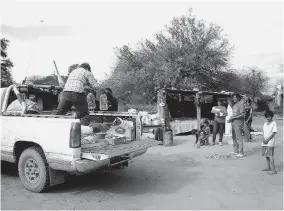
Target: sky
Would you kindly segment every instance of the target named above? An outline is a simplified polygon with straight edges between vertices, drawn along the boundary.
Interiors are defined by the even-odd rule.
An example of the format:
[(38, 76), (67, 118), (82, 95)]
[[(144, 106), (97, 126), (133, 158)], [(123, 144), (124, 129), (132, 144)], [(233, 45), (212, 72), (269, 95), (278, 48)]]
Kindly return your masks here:
[(139, 1), (124, 2), (114, 1), (84, 1), (84, 3), (76, 1), (60, 1), (60, 3), (50, 0), (27, 1), (22, 0), (14, 1), (2, 0), (1, 5), (1, 36), (11, 40), (8, 49), (8, 55), (15, 65), (12, 71), (13, 77), (18, 82), (22, 81), (26, 76), (37, 75), (49, 75), (54, 73), (53, 59), (55, 61), (60, 73), (66, 75), (69, 66), (75, 63), (89, 62), (93, 73), (98, 80), (103, 80), (115, 65), (116, 58), (114, 48), (127, 44), (135, 48), (138, 42), (144, 39), (153, 40), (155, 33), (159, 32), (169, 25), (173, 17), (178, 17), (187, 13), (190, 7), (197, 19), (202, 19), (209, 23), (213, 22), (221, 26), (229, 41), (235, 47), (230, 62), (231, 68), (241, 68), (255, 66), (265, 71), (271, 79), (271, 83), (283, 76), (279, 70), (279, 64), (283, 64), (283, 5), (280, 1), (272, 3), (263, 1), (259, 2), (254, 1), (247, 3), (243, 1), (226, 3), (210, 1), (206, 2), (182, 1)]

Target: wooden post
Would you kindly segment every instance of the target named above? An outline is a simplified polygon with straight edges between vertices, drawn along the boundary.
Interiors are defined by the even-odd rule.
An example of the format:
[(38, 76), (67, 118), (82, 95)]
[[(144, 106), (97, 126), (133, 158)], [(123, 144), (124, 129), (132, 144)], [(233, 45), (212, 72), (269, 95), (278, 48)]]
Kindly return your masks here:
[(163, 145), (166, 146), (172, 146), (173, 142), (173, 136), (170, 125), (169, 116), (170, 116), (168, 107), (167, 102), (167, 91), (165, 90), (164, 89), (161, 93), (161, 98), (164, 103), (163, 107), (163, 116), (164, 120), (163, 135)]
[(196, 93), (196, 104), (197, 118), (197, 129), (200, 130), (201, 120), (201, 111), (200, 98), (200, 94), (198, 93)]
[(142, 138), (142, 132), (143, 128), (141, 118), (142, 120), (142, 117), (138, 111), (138, 113), (136, 119), (136, 140), (140, 141)]
[(161, 100), (162, 102), (161, 95), (161, 90), (158, 90), (157, 93), (157, 111), (159, 118), (163, 118), (163, 109), (161, 105), (162, 104)]

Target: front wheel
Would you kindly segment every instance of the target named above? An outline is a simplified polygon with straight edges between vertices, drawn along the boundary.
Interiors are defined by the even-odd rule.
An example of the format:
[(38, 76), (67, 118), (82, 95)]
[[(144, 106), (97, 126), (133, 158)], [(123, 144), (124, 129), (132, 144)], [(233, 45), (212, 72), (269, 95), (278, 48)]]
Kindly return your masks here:
[(24, 187), (30, 191), (39, 193), (44, 191), (45, 189), (49, 187), (50, 183), (49, 182), (49, 168), (43, 152), (39, 147), (32, 147), (23, 151), (19, 159), (18, 168), (19, 176)]

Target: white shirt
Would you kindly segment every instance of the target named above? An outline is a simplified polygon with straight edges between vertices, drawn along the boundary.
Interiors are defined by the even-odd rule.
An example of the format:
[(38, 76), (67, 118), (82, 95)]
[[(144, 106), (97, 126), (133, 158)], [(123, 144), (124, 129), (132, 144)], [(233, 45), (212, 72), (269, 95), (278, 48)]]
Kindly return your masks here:
[[(263, 137), (266, 139), (274, 132), (278, 133), (277, 132), (276, 122), (274, 121), (270, 122), (268, 125), (268, 122), (264, 123), (263, 130)], [(262, 143), (262, 146), (268, 146), (272, 147), (275, 146), (275, 141), (273, 137), (268, 143), (269, 144), (266, 144)]]
[(228, 104), (227, 110), (227, 114), (226, 118), (228, 119), (232, 116), (233, 112), (232, 107), (229, 105)]

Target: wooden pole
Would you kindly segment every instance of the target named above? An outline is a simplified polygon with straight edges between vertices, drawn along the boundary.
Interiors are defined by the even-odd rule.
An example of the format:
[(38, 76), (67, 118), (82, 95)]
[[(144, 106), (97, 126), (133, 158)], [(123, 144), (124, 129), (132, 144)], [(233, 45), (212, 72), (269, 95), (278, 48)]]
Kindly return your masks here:
[(54, 60), (53, 60), (55, 67), (57, 78), (59, 85), (60, 86), (64, 87), (65, 84), (60, 74), (59, 73), (57, 66)]
[(161, 99), (163, 99), (162, 105), (162, 113), (164, 121), (163, 132), (163, 145), (166, 146), (172, 146), (173, 142), (173, 136), (170, 125), (169, 115), (169, 111), (167, 101), (167, 91), (165, 90), (161, 90)]
[(201, 120), (201, 111), (200, 98), (200, 94), (198, 93), (196, 93), (196, 104), (197, 118), (197, 129), (200, 130)]
[(55, 62), (55, 60), (53, 60), (55, 67), (57, 73), (59, 74), (59, 72), (57, 66)]
[(158, 90), (157, 93), (157, 110), (159, 118), (163, 118), (163, 109), (161, 105), (162, 105), (162, 101), (161, 90)]

